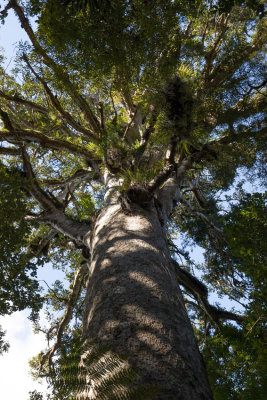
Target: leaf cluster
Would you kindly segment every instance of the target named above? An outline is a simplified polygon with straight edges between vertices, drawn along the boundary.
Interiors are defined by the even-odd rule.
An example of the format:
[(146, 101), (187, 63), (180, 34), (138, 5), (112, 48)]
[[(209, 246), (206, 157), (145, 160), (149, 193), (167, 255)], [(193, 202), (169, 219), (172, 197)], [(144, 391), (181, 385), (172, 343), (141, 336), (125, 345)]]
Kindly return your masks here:
[(0, 274), (1, 288), (0, 315), (10, 314), (15, 311), (22, 310), (29, 306), (36, 313), (40, 308), (42, 303), (40, 293), (40, 289), (36, 277), (37, 268), (41, 262), (37, 260), (34, 262), (30, 261), (27, 252), (27, 240), (31, 231), (24, 218), (27, 212), (27, 204), (25, 194), (22, 190), (22, 176), (15, 170), (8, 170), (2, 163), (0, 166), (0, 229), (1, 244), (0, 257)]

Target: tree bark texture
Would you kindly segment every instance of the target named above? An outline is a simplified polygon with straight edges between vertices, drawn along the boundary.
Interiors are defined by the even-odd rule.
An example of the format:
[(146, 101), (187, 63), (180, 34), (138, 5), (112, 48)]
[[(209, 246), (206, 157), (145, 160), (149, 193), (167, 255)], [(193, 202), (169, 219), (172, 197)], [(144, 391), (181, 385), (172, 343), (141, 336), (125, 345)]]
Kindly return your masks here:
[(161, 400), (211, 400), (212, 396), (205, 369), (184, 304), (169, 252), (165, 233), (152, 200), (152, 205), (148, 210), (135, 205), (131, 213), (123, 211), (118, 201), (108, 205), (101, 210), (90, 237), (87, 238), (87, 244), (91, 249), (91, 264), (85, 304), (83, 327), (83, 335), (90, 340), (96, 339), (99, 344), (109, 346), (115, 353), (127, 355), (129, 363), (139, 375), (141, 384), (152, 384), (161, 388), (154, 399)]

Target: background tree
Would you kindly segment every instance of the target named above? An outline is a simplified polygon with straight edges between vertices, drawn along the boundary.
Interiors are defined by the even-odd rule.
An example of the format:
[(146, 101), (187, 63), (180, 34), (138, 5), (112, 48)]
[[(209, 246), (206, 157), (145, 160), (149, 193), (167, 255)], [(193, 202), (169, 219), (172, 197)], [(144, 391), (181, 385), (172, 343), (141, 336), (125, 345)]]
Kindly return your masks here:
[[(55, 398), (70, 398), (74, 389), (61, 384), (65, 380), (66, 362), (85, 371), (87, 396), (100, 398), (140, 396), (160, 399), (212, 399), (202, 359), (199, 354), (183, 302), (184, 298), (200, 347), (205, 358), (215, 398), (244, 399), (263, 396), (265, 372), (262, 349), (266, 293), (264, 289), (264, 196), (260, 193), (248, 196), (241, 187), (232, 190), (240, 168), (259, 182), (264, 178), (264, 126), (265, 84), (263, 47), (266, 33), (261, 2), (220, 3), (163, 1), (134, 1), (27, 1), (23, 7), (15, 0), (10, 0), (2, 12), (2, 19), (12, 7), (29, 37), (31, 45), (21, 43), (16, 76), (9, 76), (2, 70), (0, 98), (2, 126), (1, 133), (1, 200), (3, 216), (1, 220), (3, 250), (1, 254), (2, 282), (1, 310), (3, 314), (31, 306), (37, 329), (42, 329), (36, 321), (36, 312), (47, 302), (51, 327), (46, 333), (51, 347), (32, 362), (38, 374), (50, 378)], [(70, 287), (58, 281), (41, 298), (35, 277), (37, 267), (49, 259), (56, 268), (65, 270)], [(209, 304), (208, 287), (238, 302), (244, 309), (243, 316)], [(173, 243), (178, 232), (184, 232), (185, 243), (200, 244), (205, 250), (205, 262), (200, 265), (191, 260), (184, 247)], [(99, 374), (102, 358), (110, 351), (110, 365), (123, 365), (114, 369), (107, 367), (104, 382)], [(33, 33), (28, 16), (38, 16), (38, 31)], [(98, 350), (90, 354), (93, 339), (97, 341)], [(51, 314), (51, 308), (62, 313), (59, 319)], [(84, 361), (89, 353), (97, 366)], [(127, 356), (125, 361), (116, 361), (120, 354)], [(148, 384), (152, 384), (158, 393), (153, 395)], [(196, 277), (201, 272), (205, 284)], [(178, 282), (183, 286), (183, 298), (180, 292)], [(225, 197), (224, 192), (231, 189), (232, 194)]]

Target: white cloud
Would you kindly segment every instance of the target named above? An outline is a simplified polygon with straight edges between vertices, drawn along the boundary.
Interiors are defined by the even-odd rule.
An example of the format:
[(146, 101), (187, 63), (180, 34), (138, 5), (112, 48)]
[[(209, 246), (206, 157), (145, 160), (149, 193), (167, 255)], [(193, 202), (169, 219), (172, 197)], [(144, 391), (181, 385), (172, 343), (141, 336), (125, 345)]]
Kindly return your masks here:
[(28, 392), (35, 389), (43, 393), (46, 389), (45, 382), (40, 384), (32, 379), (29, 372), (30, 368), (28, 362), (33, 356), (38, 354), (41, 350), (45, 349), (46, 345), (45, 339), (43, 334), (34, 334), (32, 328), (31, 322), (27, 318), (29, 313), (25, 311), (15, 313), (10, 316), (0, 317), (0, 325), (2, 325), (3, 330), (7, 331), (6, 338), (10, 344), (10, 350), (2, 356), (0, 356), (0, 375), (1, 379), (0, 392), (0, 398), (6, 400), (28, 400), (29, 397)]

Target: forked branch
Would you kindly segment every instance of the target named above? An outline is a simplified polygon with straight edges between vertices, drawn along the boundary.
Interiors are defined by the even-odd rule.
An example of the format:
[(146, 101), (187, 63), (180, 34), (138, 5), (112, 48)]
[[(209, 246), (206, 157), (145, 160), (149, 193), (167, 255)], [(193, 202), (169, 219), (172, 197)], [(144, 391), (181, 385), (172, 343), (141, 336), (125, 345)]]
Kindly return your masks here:
[(30, 160), (29, 156), (24, 146), (22, 144), (21, 148), (23, 163), (25, 173), (28, 183), (27, 189), (40, 204), (47, 212), (55, 212), (63, 210), (63, 205), (59, 202), (53, 196), (53, 198), (49, 195), (41, 188), (36, 179), (33, 170)]
[(41, 214), (33, 216), (26, 217), (27, 220), (33, 220), (45, 223), (49, 225), (56, 230), (73, 239), (83, 245), (83, 238), (90, 230), (90, 224), (73, 220), (71, 218), (64, 214), (64, 204), (60, 202), (57, 198), (46, 192), (41, 188), (34, 174), (29, 157), (24, 146), (21, 146), (25, 174), (28, 182), (25, 188), (39, 203), (44, 210)]

